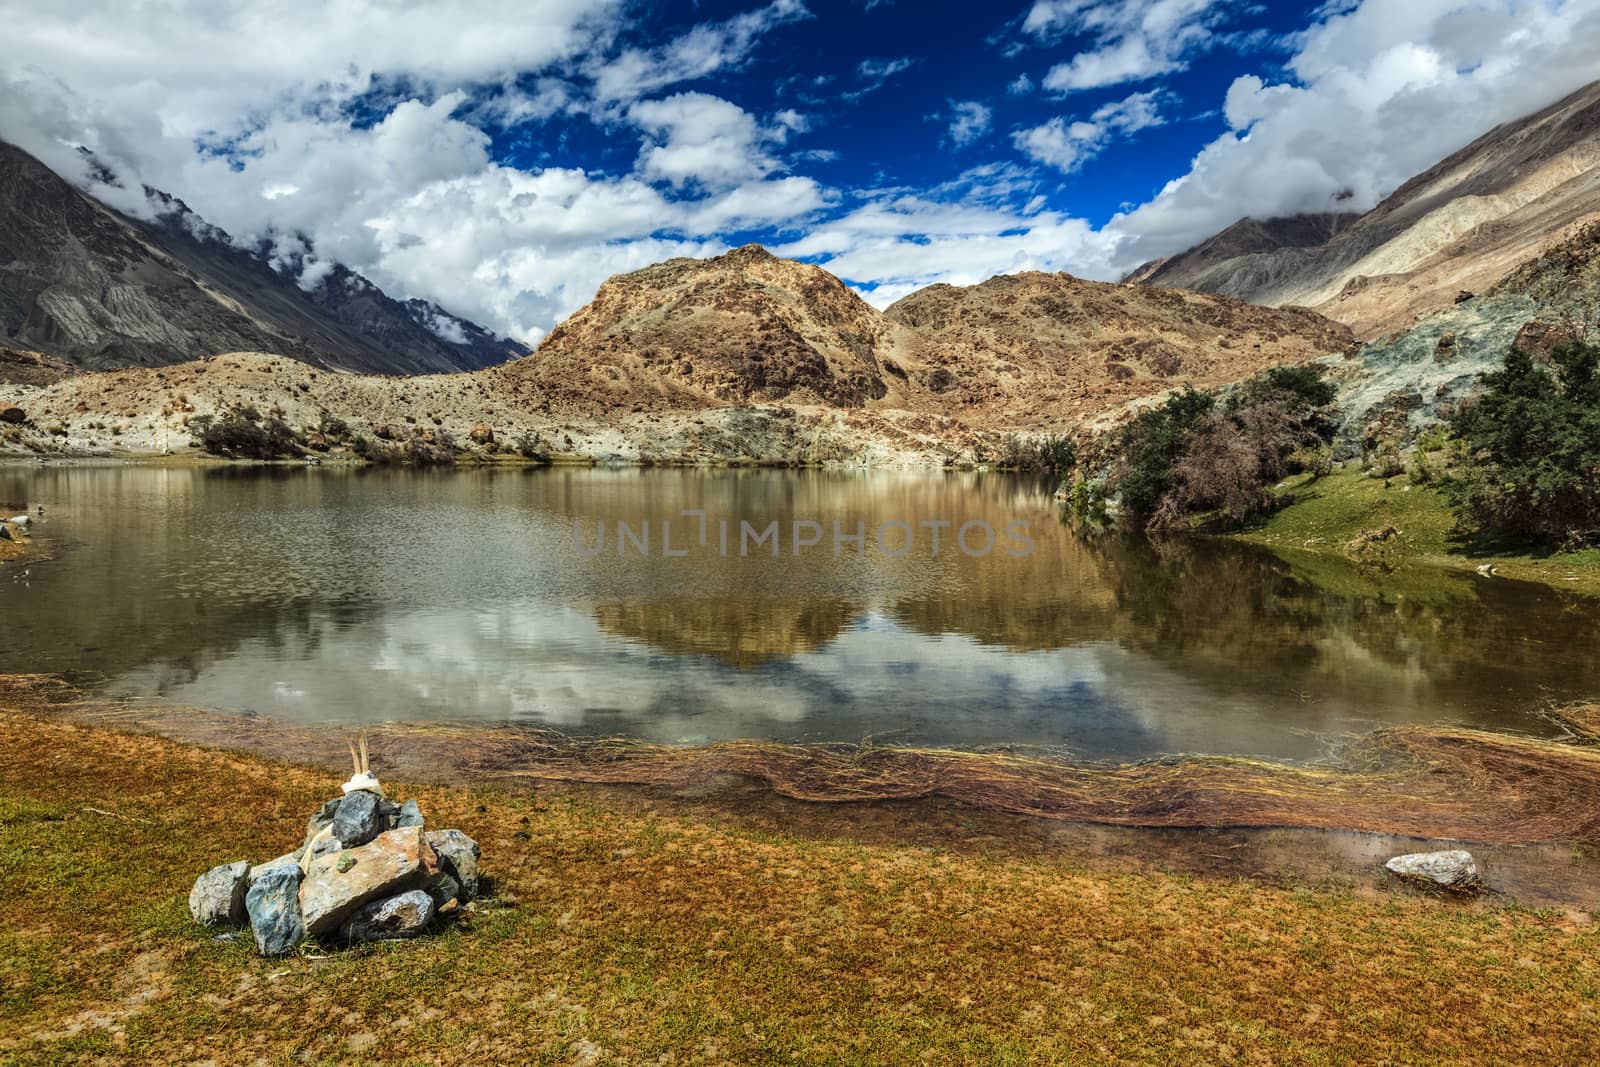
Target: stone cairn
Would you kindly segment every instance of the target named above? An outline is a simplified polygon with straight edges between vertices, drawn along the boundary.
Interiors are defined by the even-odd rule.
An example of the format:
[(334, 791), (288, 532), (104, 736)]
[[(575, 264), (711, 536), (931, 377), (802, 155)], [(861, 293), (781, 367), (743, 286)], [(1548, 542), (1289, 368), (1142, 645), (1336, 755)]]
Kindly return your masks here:
[(457, 829), (429, 831), (415, 799), (399, 805), (386, 798), (369, 765), (365, 736), (350, 748), (355, 774), (342, 788), (342, 795), (325, 803), (310, 819), (303, 844), (294, 851), (259, 865), (244, 860), (215, 867), (198, 877), (188, 899), (192, 918), (205, 926), (249, 924), (261, 955), (281, 957), (309, 938), (330, 938), (349, 944), (417, 936), (438, 919), (449, 920), (478, 893), (480, 846)]

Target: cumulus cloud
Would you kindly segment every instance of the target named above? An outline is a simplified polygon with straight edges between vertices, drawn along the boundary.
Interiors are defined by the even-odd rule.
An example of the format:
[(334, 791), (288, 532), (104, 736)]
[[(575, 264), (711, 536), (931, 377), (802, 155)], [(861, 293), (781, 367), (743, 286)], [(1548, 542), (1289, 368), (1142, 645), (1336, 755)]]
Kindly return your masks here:
[(992, 118), (992, 110), (978, 101), (955, 102), (951, 108), (947, 133), (950, 142), (956, 147), (963, 147), (980, 139), (989, 131)]
[(777, 137), (761, 128), (752, 116), (728, 101), (703, 93), (681, 93), (662, 100), (640, 102), (630, 107), (629, 118), (654, 138), (639, 155), (638, 172), (648, 179), (663, 180), (677, 186), (695, 182), (711, 188), (726, 188), (761, 179), (779, 167), (777, 162), (765, 151), (764, 143)]
[(1042, 82), (1046, 89), (1064, 93), (1127, 84), (1184, 69), (1192, 57), (1214, 43), (1216, 27), (1228, 8), (1227, 0), (1116, 0), (1102, 3), (1095, 0), (1036, 0), (1023, 21), (1023, 31), (1036, 38), (1053, 39), (1069, 34), (1091, 38), (1094, 45), (1050, 69)]
[(1329, 15), (1298, 36), (1286, 79), (1274, 83), (1252, 75), (1235, 80), (1222, 103), (1230, 130), (1202, 149), (1186, 174), (1170, 182), (1155, 199), (1110, 223), (1124, 237), (1123, 266), (1181, 250), (1246, 216), (1262, 218), (1331, 209), (1367, 210), (1407, 180), (1498, 124), (1535, 111), (1600, 76), (1594, 42), (1600, 39), (1600, 0), (1367, 0)]
[(1089, 119), (1072, 121), (1058, 116), (1041, 125), (1016, 131), (1013, 135), (1013, 145), (1031, 159), (1067, 173), (1075, 172), (1116, 138), (1130, 136), (1140, 131), (1164, 123), (1159, 111), (1160, 90), (1151, 90), (1108, 103), (1095, 110)]

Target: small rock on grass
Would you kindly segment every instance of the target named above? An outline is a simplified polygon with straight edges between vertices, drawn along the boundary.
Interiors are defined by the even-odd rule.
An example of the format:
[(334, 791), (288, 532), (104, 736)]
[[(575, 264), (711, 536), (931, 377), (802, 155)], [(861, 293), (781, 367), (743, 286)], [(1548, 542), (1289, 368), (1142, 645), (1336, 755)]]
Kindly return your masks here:
[(245, 901), (250, 864), (247, 860), (216, 866), (198, 877), (188, 898), (190, 912), (195, 921), (207, 925), (235, 924), (244, 922), (247, 916)]
[(1478, 869), (1473, 856), (1465, 850), (1445, 850), (1432, 852), (1401, 855), (1388, 860), (1385, 865), (1386, 869), (1404, 879), (1415, 882), (1428, 883), (1457, 892), (1477, 891), (1482, 885)]
[(306, 939), (307, 933), (300, 906), (299, 895), (302, 872), (296, 864), (271, 866), (258, 876), (247, 894), (246, 904), (253, 934), (261, 955), (270, 957), (288, 954)]

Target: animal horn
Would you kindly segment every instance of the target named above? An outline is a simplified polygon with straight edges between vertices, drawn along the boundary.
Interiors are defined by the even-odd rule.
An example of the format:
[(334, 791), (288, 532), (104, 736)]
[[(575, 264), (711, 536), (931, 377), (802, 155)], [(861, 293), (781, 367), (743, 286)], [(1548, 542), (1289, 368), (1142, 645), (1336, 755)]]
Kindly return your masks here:
[(370, 774), (370, 760), (369, 756), (367, 735), (364, 731), (360, 736), (360, 761), (359, 772), (365, 774)]
[(354, 740), (347, 739), (347, 744), (352, 758), (353, 770), (355, 775), (360, 775), (362, 772), (362, 761), (357, 751)]

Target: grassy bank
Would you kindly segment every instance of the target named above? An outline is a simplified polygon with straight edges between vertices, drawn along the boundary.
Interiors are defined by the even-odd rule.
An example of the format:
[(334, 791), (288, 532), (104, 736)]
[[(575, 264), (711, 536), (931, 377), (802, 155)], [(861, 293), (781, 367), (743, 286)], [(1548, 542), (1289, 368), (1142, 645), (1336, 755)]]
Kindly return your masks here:
[(1149, 874), (1087, 874), (1038, 858), (993, 858), (938, 849), (814, 840), (584, 797), (391, 787), (419, 799), (434, 825), (458, 825), (481, 841), (493, 889), (464, 926), (423, 941), (263, 962), (243, 942), (218, 942), (188, 922), (184, 896), (197, 869), (220, 860), (273, 853), (300, 837), (306, 812), (337, 787), (335, 775), (160, 740), (0, 713), (11, 759), (0, 785), (0, 1011), (0, 1057), (13, 1061), (377, 1062), (962, 1062), (1203, 1060), (1213, 1062), (1573, 1058), (1600, 1038), (1600, 937), (1587, 921), (1401, 894), (1376, 897)]
[(1314, 480), (1302, 475), (1291, 479), (1281, 491), (1293, 501), (1236, 538), (1278, 548), (1350, 555), (1359, 553), (1350, 546), (1364, 532), (1394, 527), (1397, 532), (1392, 541), (1370, 551), (1391, 565), (1416, 564), (1470, 571), (1489, 562), (1500, 577), (1542, 582), (1567, 590), (1600, 596), (1600, 549), (1561, 553), (1539, 553), (1478, 543), (1455, 534), (1456, 518), (1445, 495), (1436, 488), (1411, 484), (1403, 475), (1384, 482), (1348, 468)]

